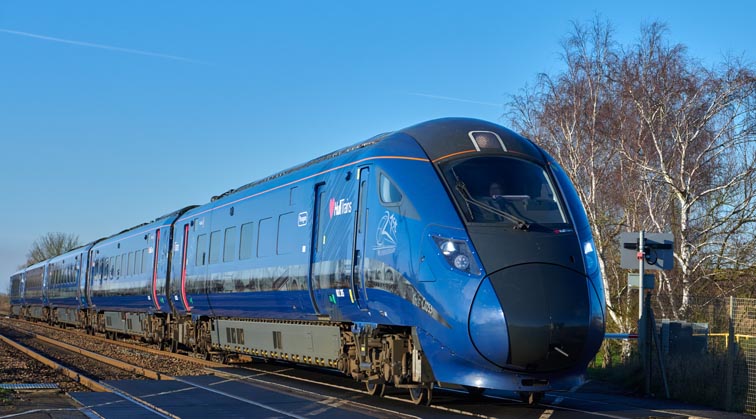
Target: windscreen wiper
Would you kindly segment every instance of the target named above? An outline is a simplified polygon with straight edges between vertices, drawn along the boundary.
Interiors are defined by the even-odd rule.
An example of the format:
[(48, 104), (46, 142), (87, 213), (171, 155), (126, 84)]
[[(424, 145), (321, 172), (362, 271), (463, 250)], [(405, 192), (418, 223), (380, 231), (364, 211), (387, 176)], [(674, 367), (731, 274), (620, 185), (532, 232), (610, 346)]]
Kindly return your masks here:
[(502, 217), (514, 223), (515, 224), (515, 228), (523, 230), (528, 230), (530, 226), (526, 221), (516, 216), (504, 211), (472, 198), (464, 183), (458, 180), (456, 187), (462, 197), (468, 204), (472, 204), (478, 207), (488, 211), (494, 214)]

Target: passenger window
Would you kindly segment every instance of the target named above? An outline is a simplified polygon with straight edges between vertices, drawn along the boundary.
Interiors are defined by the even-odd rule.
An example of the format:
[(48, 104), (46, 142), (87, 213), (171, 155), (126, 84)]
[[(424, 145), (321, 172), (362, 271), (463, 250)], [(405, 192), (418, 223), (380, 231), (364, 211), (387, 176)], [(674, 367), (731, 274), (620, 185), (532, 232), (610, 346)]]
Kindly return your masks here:
[(203, 266), (207, 264), (206, 258), (207, 238), (207, 234), (202, 234), (197, 237), (197, 241), (195, 262), (195, 266)]
[(128, 263), (127, 254), (123, 253), (125, 254), (122, 254), (120, 272), (122, 277), (124, 277), (128, 275), (127, 270)]
[(322, 250), (326, 243), (326, 229), (330, 218), (325, 216), (328, 214), (329, 202), (327, 198), (325, 191), (321, 192), (319, 197), (320, 207), (318, 214), (318, 231), (317, 242), (316, 244), (318, 253)]
[(149, 253), (146, 248), (142, 250), (141, 270), (143, 273), (148, 271), (148, 262), (150, 258), (149, 257)]
[(133, 274), (133, 266), (134, 256), (134, 252), (129, 252), (128, 257), (128, 259), (126, 271), (126, 275), (129, 276)]
[(246, 223), (241, 226), (241, 234), (239, 255), (239, 259), (243, 260), (251, 258), (253, 255), (254, 238), (253, 233), (253, 229), (254, 223)]
[(264, 257), (271, 256), (275, 253), (276, 243), (276, 224), (274, 224), (272, 218), (266, 218), (259, 221), (257, 251), (257, 257)]
[(277, 246), (276, 253), (279, 255), (291, 253), (296, 246), (297, 221), (294, 212), (279, 215), (277, 238)]
[(220, 262), (220, 256), (222, 241), (221, 230), (216, 230), (211, 233), (210, 238), (210, 248), (209, 252), (210, 256), (209, 263), (212, 264)]
[(290, 194), (289, 201), (289, 205), (292, 206), (296, 203), (296, 196), (298, 193), (299, 188), (295, 186), (295, 187), (290, 188)]
[(116, 267), (115, 257), (110, 257), (109, 270), (109, 278), (112, 280), (115, 274), (115, 265)]
[(394, 204), (399, 203), (402, 199), (402, 194), (392, 181), (388, 177), (381, 173), (379, 182), (380, 198), (382, 203), (387, 204)]
[(119, 255), (117, 255), (115, 261), (115, 277), (120, 277), (121, 273), (121, 256)]
[(141, 274), (142, 272), (141, 268), (142, 250), (138, 250), (135, 252), (134, 267), (134, 274)]
[(236, 227), (230, 227), (225, 230), (224, 244), (223, 261), (226, 262), (233, 261), (235, 252), (236, 238)]

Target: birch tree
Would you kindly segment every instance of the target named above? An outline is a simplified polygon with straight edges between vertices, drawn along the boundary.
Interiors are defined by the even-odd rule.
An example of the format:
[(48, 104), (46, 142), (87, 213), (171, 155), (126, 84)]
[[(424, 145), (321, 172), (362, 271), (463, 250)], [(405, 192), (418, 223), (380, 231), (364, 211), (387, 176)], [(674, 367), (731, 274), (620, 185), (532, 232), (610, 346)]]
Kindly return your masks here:
[(685, 46), (666, 42), (664, 25), (655, 23), (642, 27), (638, 43), (624, 48), (613, 41), (611, 25), (597, 19), (587, 28), (576, 23), (563, 44), (564, 70), (554, 75), (539, 74), (536, 85), (513, 97), (508, 114), (514, 127), (547, 149), (566, 170), (575, 183), (591, 223), (605, 283), (608, 319), (617, 331), (634, 330), (636, 298), (631, 299), (626, 284), (626, 271), (619, 268), (618, 234), (622, 231), (674, 232), (676, 269), (659, 275), (658, 304), (664, 317), (683, 318), (691, 305), (691, 296), (698, 291), (723, 295), (737, 291), (736, 282), (719, 281), (723, 278), (753, 277), (756, 252), (756, 81), (754, 69), (733, 58), (709, 69), (689, 56)]
[(622, 153), (645, 181), (646, 195), (653, 194), (658, 198), (647, 200), (645, 209), (653, 231), (673, 231), (676, 242), (675, 256), (676, 268), (671, 274), (662, 273), (660, 294), (664, 295), (671, 317), (680, 318), (689, 310), (692, 290), (705, 286), (717, 268), (751, 264), (739, 251), (739, 244), (748, 236), (752, 226), (756, 196), (754, 192), (754, 176), (756, 172), (756, 140), (754, 128), (756, 81), (753, 71), (736, 60), (728, 61), (710, 70), (688, 57), (684, 46), (667, 44), (663, 36), (665, 29), (663, 25), (656, 23), (643, 28), (640, 43), (623, 56), (620, 77), (623, 97), (634, 106), (637, 120), (636, 135), (623, 135)]

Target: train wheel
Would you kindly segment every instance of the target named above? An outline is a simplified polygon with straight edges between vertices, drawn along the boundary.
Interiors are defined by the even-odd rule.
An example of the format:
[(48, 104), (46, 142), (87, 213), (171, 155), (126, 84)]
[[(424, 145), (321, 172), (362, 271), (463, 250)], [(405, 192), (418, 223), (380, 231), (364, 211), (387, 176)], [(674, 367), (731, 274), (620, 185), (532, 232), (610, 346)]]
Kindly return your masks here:
[(374, 396), (383, 397), (385, 392), (386, 385), (383, 383), (377, 384), (379, 383), (374, 383), (366, 382), (366, 388), (369, 395)]
[(519, 392), (520, 400), (529, 405), (534, 405), (538, 404), (541, 400), (545, 392)]
[(422, 385), (418, 387), (414, 387), (409, 389), (410, 398), (414, 404), (419, 405), (423, 404), (429, 406), (432, 400), (432, 396), (433, 384)]

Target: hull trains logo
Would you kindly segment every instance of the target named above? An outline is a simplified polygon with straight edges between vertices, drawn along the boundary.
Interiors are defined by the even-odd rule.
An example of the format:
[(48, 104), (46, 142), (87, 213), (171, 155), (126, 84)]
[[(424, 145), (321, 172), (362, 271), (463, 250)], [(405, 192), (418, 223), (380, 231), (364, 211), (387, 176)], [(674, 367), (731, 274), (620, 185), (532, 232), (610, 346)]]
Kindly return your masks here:
[(378, 255), (385, 255), (394, 253), (397, 245), (396, 237), (396, 233), (398, 222), (396, 216), (388, 211), (386, 211), (379, 223), (376, 233), (376, 245), (374, 248)]
[(337, 201), (332, 197), (329, 202), (329, 214), (332, 219), (334, 216), (338, 216), (351, 213), (352, 211), (352, 201), (348, 201), (345, 199), (341, 199)]

